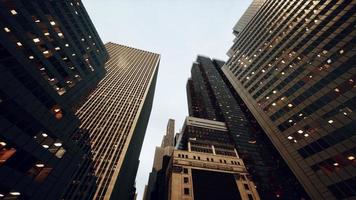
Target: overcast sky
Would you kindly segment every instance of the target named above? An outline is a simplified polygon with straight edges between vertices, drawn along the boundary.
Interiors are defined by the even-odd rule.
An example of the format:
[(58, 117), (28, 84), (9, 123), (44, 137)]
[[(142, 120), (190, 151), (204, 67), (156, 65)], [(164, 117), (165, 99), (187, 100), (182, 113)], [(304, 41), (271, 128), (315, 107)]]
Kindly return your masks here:
[(105, 44), (109, 41), (161, 54), (161, 59), (153, 106), (140, 158), (140, 165), (137, 175), (136, 183), (138, 195), (138, 199), (142, 199), (145, 184), (147, 184), (149, 173), (152, 167), (155, 146), (159, 146), (169, 118), (176, 119), (176, 133), (180, 129), (187, 114), (186, 82), (190, 75), (190, 70), (192, 63), (198, 54), (220, 59), (226, 61), (226, 53), (233, 43), (232, 28), (246, 9), (252, 0), (82, 0), (96, 28)]

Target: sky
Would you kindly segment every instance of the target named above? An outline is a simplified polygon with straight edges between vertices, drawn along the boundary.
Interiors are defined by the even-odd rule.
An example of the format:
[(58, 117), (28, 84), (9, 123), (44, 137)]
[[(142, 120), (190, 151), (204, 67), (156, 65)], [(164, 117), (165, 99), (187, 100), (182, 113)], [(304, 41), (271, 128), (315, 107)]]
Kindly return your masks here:
[(136, 180), (138, 199), (142, 199), (144, 188), (148, 181), (148, 177), (152, 167), (155, 147), (160, 145), (169, 118), (176, 119), (176, 133), (182, 127), (184, 119), (188, 114), (186, 91), (186, 82), (190, 76), (190, 69), (198, 54), (226, 61), (227, 59), (226, 53), (233, 43), (232, 28), (253, 0), (82, 0), (103, 42), (112, 42), (161, 54), (161, 58), (153, 106), (140, 157), (140, 164)]

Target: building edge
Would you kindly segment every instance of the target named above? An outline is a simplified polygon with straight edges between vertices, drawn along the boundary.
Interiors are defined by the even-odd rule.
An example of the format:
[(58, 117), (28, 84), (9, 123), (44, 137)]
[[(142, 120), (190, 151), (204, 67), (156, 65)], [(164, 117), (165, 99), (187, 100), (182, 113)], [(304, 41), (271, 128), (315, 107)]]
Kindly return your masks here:
[(145, 100), (140, 112), (137, 122), (136, 127), (135, 127), (123, 161), (122, 166), (119, 173), (115, 183), (111, 194), (109, 199), (112, 200), (118, 199), (122, 200), (126, 200), (133, 199), (135, 195), (135, 191), (133, 189), (136, 177), (137, 170), (139, 165), (139, 156), (141, 151), (144, 138), (150, 115), (152, 108), (155, 90), (155, 86), (157, 81), (158, 72), (159, 68), (160, 56), (159, 56), (153, 78), (151, 80), (150, 86), (145, 96)]

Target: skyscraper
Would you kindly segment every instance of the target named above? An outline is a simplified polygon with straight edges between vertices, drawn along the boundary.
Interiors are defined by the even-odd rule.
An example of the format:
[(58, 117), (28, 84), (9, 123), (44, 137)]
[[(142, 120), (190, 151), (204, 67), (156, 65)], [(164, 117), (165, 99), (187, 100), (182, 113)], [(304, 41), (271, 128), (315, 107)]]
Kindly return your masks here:
[(224, 62), (201, 56), (198, 56), (192, 67), (191, 76), (187, 84), (187, 91), (189, 114), (190, 116), (225, 122), (230, 137), (233, 141), (239, 155), (245, 163), (246, 167), (257, 187), (257, 189), (262, 199), (296, 199), (307, 198), (307, 196), (293, 174), (288, 168), (282, 159), (252, 115), (238, 95), (234, 93), (231, 86), (222, 72), (221, 68), (224, 64)]
[[(149, 117), (151, 111), (160, 58), (160, 55), (146, 51), (112, 43), (105, 44), (111, 58), (106, 64), (107, 74), (92, 93), (84, 104), (79, 109), (76, 114), (81, 121), (80, 128), (88, 131), (90, 135), (90, 149), (93, 154), (94, 166), (82, 165), (75, 176), (75, 179), (68, 189), (63, 199), (118, 199), (123, 200), (131, 198), (135, 195), (134, 186), (136, 174), (139, 162), (138, 158), (140, 153)], [(96, 187), (91, 187), (88, 183), (92, 182), (94, 177), (98, 177), (94, 181)], [(91, 176), (94, 172), (95, 176)]]
[(267, 0), (253, 18), (239, 35), (232, 48), (231, 56), (223, 68), (224, 72), (236, 91), (261, 125), (276, 148), (309, 194), (314, 199), (354, 199), (356, 194), (355, 149), (356, 145), (355, 130), (355, 64), (355, 2), (343, 0), (339, 1), (277, 1)]
[(167, 188), (165, 187), (166, 183), (166, 171), (172, 155), (174, 148), (175, 121), (173, 119), (169, 119), (167, 126), (166, 133), (163, 137), (161, 147), (156, 147), (152, 170), (149, 176), (149, 180), (147, 185), (145, 189), (144, 200), (165, 200), (166, 198)]
[(172, 200), (186, 199), (197, 200), (218, 200), (222, 199), (227, 200), (259, 200), (260, 198), (253, 182), (245, 167), (243, 160), (240, 158), (230, 137), (225, 123), (216, 121), (192, 117), (187, 117), (185, 121), (169, 165), (166, 172), (167, 176), (166, 182), (167, 192), (167, 199)]
[[(251, 4), (240, 18), (233, 28), (233, 34), (237, 37), (234, 39), (234, 43), (236, 41), (239, 36), (239, 32), (240, 34), (243, 30), (256, 14), (260, 8), (266, 0), (253, 0)], [(231, 48), (227, 53), (228, 56), (232, 56), (232, 54), (231, 54), (233, 51)]]
[(243, 30), (251, 20), (256, 14), (260, 8), (266, 0), (253, 0), (249, 7), (247, 9), (235, 25), (233, 29), (233, 33), (238, 37), (239, 33), (241, 33)]
[[(81, 1), (46, 1), (34, 0), (30, 1), (22, 0), (5, 0), (0, 2), (0, 145), (0, 198), (9, 199), (58, 199), (66, 186), (69, 182), (73, 173), (85, 154), (80, 147), (85, 146), (86, 138), (85, 131), (78, 129), (79, 121), (73, 112), (80, 104), (105, 74), (104, 64), (108, 55)], [(82, 135), (76, 140), (71, 139), (76, 135)]]

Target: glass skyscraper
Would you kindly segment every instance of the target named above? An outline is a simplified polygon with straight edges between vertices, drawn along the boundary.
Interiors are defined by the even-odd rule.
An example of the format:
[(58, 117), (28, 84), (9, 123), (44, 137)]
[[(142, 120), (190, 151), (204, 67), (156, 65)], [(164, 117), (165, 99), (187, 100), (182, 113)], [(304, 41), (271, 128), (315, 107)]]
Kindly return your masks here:
[(239, 34), (229, 52), (230, 58), (223, 67), (224, 72), (238, 94), (257, 120), (312, 199), (353, 199), (356, 195), (355, 147), (356, 149), (355, 96), (355, 2), (346, 0), (334, 1), (321, 0), (315, 1), (304, 0), (300, 1), (287, 0), (279, 1), (267, 0), (261, 7), (256, 14)]
[[(88, 138), (85, 130), (78, 129), (80, 120), (74, 115), (76, 109), (105, 74), (104, 64), (107, 59), (108, 55), (106, 50), (81, 2), (77, 1), (3, 0), (0, 4), (0, 181), (0, 198), (9, 199), (58, 199), (66, 186), (70, 181), (77, 165), (83, 162), (83, 158), (86, 154), (81, 147), (85, 145)], [(71, 139), (79, 135), (76, 140)]]
[(303, 189), (285, 163), (264, 132), (240, 97), (235, 92), (220, 68), (224, 65), (224, 62), (201, 56), (198, 56), (196, 62), (194, 62), (191, 71), (191, 78), (188, 80), (187, 87), (188, 107), (190, 116), (225, 122), (228, 130), (228, 134), (231, 138), (239, 155), (244, 162), (248, 171), (257, 187), (261, 199), (299, 199), (308, 197)]

